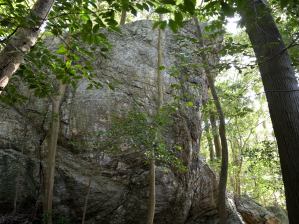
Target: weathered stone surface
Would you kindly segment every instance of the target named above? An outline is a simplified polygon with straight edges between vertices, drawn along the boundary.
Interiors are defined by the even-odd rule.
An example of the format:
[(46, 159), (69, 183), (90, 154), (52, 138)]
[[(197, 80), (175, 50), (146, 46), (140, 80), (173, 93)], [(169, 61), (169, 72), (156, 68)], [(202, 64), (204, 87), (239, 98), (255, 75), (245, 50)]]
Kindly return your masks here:
[(267, 207), (267, 210), (273, 213), (277, 218), (278, 219), (280, 220), (281, 224), (289, 224), (288, 218), (286, 210), (283, 209), (283, 208), (276, 206), (269, 206), (271, 207)]
[(244, 197), (235, 198), (235, 202), (238, 210), (247, 224), (280, 224), (281, 222), (276, 216), (265, 208), (255, 202), (248, 197), (246, 196), (242, 196)]
[[(99, 58), (93, 62), (99, 80), (111, 83), (116, 89), (112, 91), (107, 88), (87, 90), (88, 81), (82, 80), (75, 90), (69, 89), (62, 105), (62, 115), (56, 171), (54, 195), (54, 210), (56, 219), (64, 218), (71, 223), (80, 223), (89, 177), (92, 180), (85, 223), (126, 224), (140, 224), (145, 222), (148, 194), (147, 184), (148, 168), (142, 155), (124, 148), (116, 155), (103, 154), (103, 149), (99, 147), (97, 132), (108, 129), (111, 113), (124, 113), (136, 102), (143, 105), (145, 111), (153, 112), (155, 108), (157, 57), (157, 30), (152, 30), (152, 21), (139, 21), (123, 26), (121, 33), (111, 33), (107, 34), (113, 46), (108, 58), (101, 57), (98, 49), (94, 52)], [(183, 150), (182, 157), (189, 171), (184, 173), (157, 166), (157, 197), (155, 224), (213, 224), (218, 222), (216, 203), (217, 184), (215, 175), (203, 160), (198, 156), (199, 146), (199, 137), (201, 133), (199, 110), (207, 96), (207, 84), (200, 68), (193, 65), (201, 60), (196, 53), (196, 45), (186, 37), (195, 37), (194, 28), (190, 22), (177, 35), (168, 30), (163, 33), (162, 46), (166, 68), (163, 73), (165, 83), (164, 94), (166, 103), (174, 100), (173, 95), (186, 93), (186, 97), (181, 100), (182, 106), (175, 121), (175, 126), (168, 134), (169, 143), (182, 145)], [(24, 106), (13, 108), (1, 104), (0, 133), (0, 214), (9, 214), (13, 211), (14, 199), (17, 203), (17, 213), (26, 214), (31, 221), (40, 211), (43, 169), (41, 160), (43, 153), (41, 147), (46, 135), (49, 107), (47, 102), (32, 97), (30, 102)], [(229, 223), (244, 223), (237, 211), (233, 199), (228, 199)], [(178, 89), (169, 88), (172, 83), (178, 83), (182, 79), (184, 84)], [(191, 101), (195, 107), (186, 107), (184, 103)], [(179, 75), (175, 77), (171, 76), (175, 71)]]

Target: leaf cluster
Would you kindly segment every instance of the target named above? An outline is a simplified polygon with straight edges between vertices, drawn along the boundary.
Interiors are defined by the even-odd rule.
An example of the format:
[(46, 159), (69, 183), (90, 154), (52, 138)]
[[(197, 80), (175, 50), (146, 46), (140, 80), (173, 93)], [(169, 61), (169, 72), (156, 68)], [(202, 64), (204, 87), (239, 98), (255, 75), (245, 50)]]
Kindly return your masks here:
[(134, 107), (125, 114), (121, 115), (117, 114), (113, 114), (111, 120), (110, 129), (98, 132), (100, 148), (111, 153), (118, 153), (122, 150), (133, 150), (141, 153), (145, 156), (146, 160), (150, 159), (153, 155), (156, 160), (164, 165), (174, 166), (180, 169), (184, 168), (178, 156), (181, 149), (179, 146), (171, 146), (165, 137), (173, 122), (172, 115), (174, 111), (173, 107), (167, 106), (163, 106), (159, 112), (154, 115), (149, 115), (148, 113), (140, 111), (140, 108)]

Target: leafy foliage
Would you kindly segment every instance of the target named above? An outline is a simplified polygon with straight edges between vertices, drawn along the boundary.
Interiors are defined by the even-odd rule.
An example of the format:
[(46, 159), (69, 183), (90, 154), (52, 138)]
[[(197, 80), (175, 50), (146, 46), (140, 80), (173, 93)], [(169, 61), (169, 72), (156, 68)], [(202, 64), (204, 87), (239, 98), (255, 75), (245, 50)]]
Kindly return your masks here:
[(146, 160), (150, 159), (154, 155), (155, 160), (165, 165), (174, 166), (181, 170), (185, 169), (179, 158), (180, 147), (178, 146), (168, 144), (165, 136), (172, 123), (171, 115), (173, 112), (173, 108), (168, 106), (163, 106), (158, 114), (152, 115), (141, 111), (135, 107), (126, 114), (122, 116), (117, 115), (113, 115), (110, 129), (99, 133), (100, 143), (101, 144), (100, 148), (107, 150), (109, 152), (115, 152), (119, 153), (120, 150), (124, 150), (128, 148), (132, 150), (132, 149), (145, 155)]
[(280, 166), (276, 143), (272, 141), (266, 140), (256, 145), (254, 149), (247, 149), (244, 153), (244, 158), (247, 162), (246, 166), (246, 170), (244, 174), (248, 178), (244, 178), (243, 187), (250, 196), (260, 201), (265, 205), (278, 204), (284, 203), (284, 192), (281, 175)]

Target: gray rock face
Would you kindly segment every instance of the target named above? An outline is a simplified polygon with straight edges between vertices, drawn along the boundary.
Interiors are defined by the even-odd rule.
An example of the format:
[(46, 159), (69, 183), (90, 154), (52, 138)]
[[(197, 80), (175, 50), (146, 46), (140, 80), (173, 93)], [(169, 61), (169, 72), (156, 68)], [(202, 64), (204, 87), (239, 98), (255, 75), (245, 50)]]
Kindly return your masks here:
[[(71, 223), (80, 223), (89, 179), (92, 178), (86, 216), (86, 223), (129, 224), (140, 224), (145, 222), (148, 194), (147, 180), (148, 176), (148, 167), (141, 154), (123, 148), (117, 155), (109, 155), (99, 148), (97, 133), (106, 130), (109, 125), (111, 113), (125, 113), (136, 102), (151, 114), (155, 110), (156, 94), (157, 50), (158, 30), (152, 30), (152, 23), (148, 21), (139, 21), (123, 26), (121, 33), (111, 33), (107, 35), (113, 46), (108, 58), (100, 57), (100, 48), (94, 52), (99, 58), (93, 62), (98, 79), (114, 85), (115, 91), (107, 88), (87, 90), (88, 81), (82, 80), (75, 90), (69, 88), (62, 105), (61, 127), (59, 139), (54, 194), (54, 210), (56, 219), (60, 221), (63, 217)], [(175, 122), (175, 126), (167, 137), (170, 143), (182, 146), (182, 158), (189, 171), (184, 173), (160, 166), (157, 167), (156, 187), (157, 195), (155, 224), (184, 224), (217, 223), (218, 219), (216, 206), (217, 186), (215, 175), (203, 160), (198, 155), (201, 117), (199, 111), (207, 96), (207, 84), (200, 68), (193, 65), (201, 60), (196, 54), (197, 46), (189, 39), (195, 37), (194, 26), (188, 23), (177, 35), (166, 29), (163, 33), (162, 44), (165, 69), (163, 73), (164, 81), (164, 96), (166, 102), (172, 102), (176, 94), (185, 95), (180, 101), (182, 105)], [(18, 213), (29, 214), (30, 221), (40, 213), (43, 169), (41, 146), (45, 139), (49, 114), (48, 102), (31, 97), (29, 91), (24, 93), (31, 99), (28, 104), (19, 108), (1, 105), (0, 132), (0, 214), (12, 213), (15, 203)], [(244, 223), (237, 211), (233, 200), (228, 200), (229, 223)], [(185, 83), (176, 89), (171, 88), (171, 84), (181, 83)], [(192, 102), (193, 107), (185, 106), (187, 102)]]
[(280, 220), (271, 212), (255, 202), (251, 200), (246, 196), (242, 196), (244, 197), (235, 198), (236, 205), (239, 212), (240, 212), (246, 223), (251, 224), (264, 224), (262, 223), (271, 224), (277, 224), (286, 223), (281, 220)]
[(283, 209), (283, 208), (276, 206), (270, 206), (272, 207), (267, 207), (267, 210), (274, 214), (280, 222), (282, 224), (289, 224), (288, 218), (286, 210)]

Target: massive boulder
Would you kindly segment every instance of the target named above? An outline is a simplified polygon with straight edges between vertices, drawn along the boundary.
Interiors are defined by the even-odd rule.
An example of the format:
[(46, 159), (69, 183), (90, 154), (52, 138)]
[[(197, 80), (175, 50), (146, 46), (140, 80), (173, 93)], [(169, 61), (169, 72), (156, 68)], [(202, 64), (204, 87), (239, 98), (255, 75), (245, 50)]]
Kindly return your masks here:
[[(101, 57), (101, 48), (96, 48), (95, 53), (98, 59), (93, 62), (98, 79), (114, 86), (112, 90), (106, 87), (88, 90), (89, 80), (81, 80), (76, 89), (68, 88), (61, 107), (61, 126), (59, 140), (54, 191), (54, 211), (56, 220), (67, 220), (71, 223), (80, 223), (89, 181), (91, 180), (90, 192), (87, 206), (86, 223), (129, 224), (145, 223), (148, 195), (148, 165), (144, 160), (142, 153), (130, 150), (129, 146), (120, 149), (118, 154), (109, 154), (100, 147), (98, 132), (108, 130), (112, 113), (125, 113), (136, 102), (150, 113), (155, 110), (157, 61), (157, 43), (158, 31), (152, 29), (153, 23), (149, 21), (139, 21), (122, 26), (121, 32), (105, 32), (112, 46), (107, 58)], [(179, 144), (182, 148), (182, 158), (187, 168), (187, 172), (178, 171), (169, 167), (157, 166), (156, 188), (157, 197), (155, 224), (183, 224), (218, 223), (216, 202), (217, 190), (216, 176), (199, 155), (199, 143), (201, 132), (201, 119), (200, 110), (207, 97), (207, 88), (206, 79), (200, 66), (196, 66), (201, 59), (196, 52), (198, 47), (193, 41), (196, 37), (194, 25), (189, 21), (176, 35), (168, 29), (162, 32), (162, 45), (165, 70), (163, 70), (165, 102), (172, 102), (176, 100), (175, 95), (186, 96), (179, 99), (181, 106), (177, 113), (175, 124), (167, 136), (170, 144)], [(40, 217), (41, 207), (41, 194), (43, 187), (43, 146), (47, 137), (50, 109), (48, 101), (35, 98), (30, 91), (23, 92), (30, 99), (26, 105), (17, 106), (0, 105), (1, 116), (0, 121), (0, 213), (5, 217), (26, 217), (31, 221)], [(228, 199), (229, 223), (244, 223), (235, 206), (234, 200)], [(178, 83), (177, 88), (171, 88)]]
[(235, 197), (235, 202), (237, 209), (242, 216), (246, 224), (281, 224), (288, 223), (283, 220), (277, 217), (271, 212), (257, 203), (252, 200), (247, 196), (244, 196), (240, 197)]

